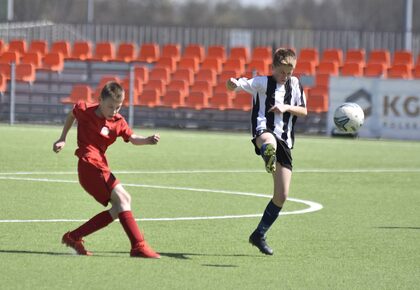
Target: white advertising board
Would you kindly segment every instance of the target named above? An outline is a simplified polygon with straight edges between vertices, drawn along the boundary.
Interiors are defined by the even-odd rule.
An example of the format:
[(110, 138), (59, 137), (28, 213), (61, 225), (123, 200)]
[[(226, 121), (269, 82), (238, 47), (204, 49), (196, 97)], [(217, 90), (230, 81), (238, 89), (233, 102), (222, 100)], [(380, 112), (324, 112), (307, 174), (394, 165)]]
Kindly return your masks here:
[(358, 104), (363, 108), (365, 115), (365, 121), (359, 132), (359, 137), (416, 140), (420, 140), (420, 80), (409, 80), (370, 78), (331, 77), (330, 81), (329, 100), (329, 106), (327, 126), (327, 131), (329, 135), (334, 128), (333, 117), (334, 110), (340, 105), (345, 102), (354, 102)]

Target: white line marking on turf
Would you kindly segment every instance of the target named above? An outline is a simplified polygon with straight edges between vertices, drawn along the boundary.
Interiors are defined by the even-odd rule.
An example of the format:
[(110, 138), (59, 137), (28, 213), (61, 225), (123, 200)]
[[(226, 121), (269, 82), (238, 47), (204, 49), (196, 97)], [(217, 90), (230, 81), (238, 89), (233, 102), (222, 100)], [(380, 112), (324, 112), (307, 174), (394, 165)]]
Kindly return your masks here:
[[(122, 184), (125, 186), (160, 189), (188, 191), (201, 192), (222, 193), (234, 195), (250, 196), (264, 198), (271, 198), (271, 196), (257, 193), (247, 192), (242, 192), (223, 190), (206, 189), (196, 188), (153, 185), (140, 184)], [(233, 215), (217, 216), (195, 217), (160, 218), (147, 218), (135, 219), (139, 221), (174, 221), (197, 220), (231, 219), (238, 218), (249, 218), (262, 216), (261, 212), (260, 214)], [(315, 202), (293, 198), (288, 198), (289, 201), (306, 204), (310, 207), (304, 209), (287, 212), (281, 212), (280, 215), (301, 214), (308, 213), (320, 210), (324, 207), (320, 204)], [(70, 183), (77, 183), (76, 181), (68, 180), (51, 179), (41, 178), (31, 178), (0, 176), (0, 179), (28, 181), (47, 182)], [(0, 223), (19, 223), (42, 222), (83, 222), (87, 220), (63, 219), (53, 219), (43, 220), (37, 219), (39, 220), (0, 220)]]
[[(356, 168), (354, 169), (297, 169), (292, 172), (297, 173), (407, 173), (414, 172), (412, 173), (420, 172), (420, 168), (378, 168), (366, 169)], [(112, 171), (116, 174), (190, 174), (229, 173), (266, 173), (266, 170), (252, 170), (246, 169), (218, 170), (205, 169), (203, 170), (175, 170), (153, 171)], [(74, 171), (62, 172), (33, 172), (29, 171), (27, 172), (0, 172), (0, 176), (3, 175), (75, 175), (78, 173)]]

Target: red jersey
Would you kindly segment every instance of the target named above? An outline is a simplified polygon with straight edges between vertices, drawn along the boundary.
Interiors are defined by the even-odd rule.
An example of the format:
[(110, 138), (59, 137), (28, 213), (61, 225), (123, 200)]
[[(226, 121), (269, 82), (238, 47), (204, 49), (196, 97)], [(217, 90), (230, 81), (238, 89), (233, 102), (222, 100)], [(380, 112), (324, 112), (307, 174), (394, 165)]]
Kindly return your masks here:
[(133, 133), (132, 129), (128, 125), (126, 121), (122, 115), (118, 114), (109, 120), (100, 117), (96, 115), (95, 110), (98, 108), (99, 104), (87, 104), (83, 101), (79, 101), (73, 108), (73, 114), (78, 123), (77, 128), (77, 137), (78, 149), (74, 152), (79, 158), (86, 157), (98, 157), (106, 163), (105, 157), (105, 153), (108, 147), (115, 142), (116, 138), (120, 136), (124, 139), (125, 142), (128, 142), (130, 137)]

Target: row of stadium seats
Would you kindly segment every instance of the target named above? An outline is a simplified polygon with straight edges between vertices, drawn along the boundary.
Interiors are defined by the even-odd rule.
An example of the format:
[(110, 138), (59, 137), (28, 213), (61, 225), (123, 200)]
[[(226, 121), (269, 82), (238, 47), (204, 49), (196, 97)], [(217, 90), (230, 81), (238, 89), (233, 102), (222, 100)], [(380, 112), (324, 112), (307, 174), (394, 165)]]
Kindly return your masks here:
[[(191, 91), (187, 94), (180, 90), (168, 90), (163, 94), (157, 89), (145, 89), (139, 94), (134, 95), (133, 106), (162, 107), (166, 107), (175, 109), (180, 108), (188, 108), (197, 110), (206, 109), (210, 109), (223, 110), (230, 109), (248, 111), (251, 109), (252, 97), (249, 93), (241, 92), (235, 93), (226, 91), (226, 89), (210, 94), (206, 93), (201, 87), (207, 85), (203, 83), (192, 87)], [(102, 79), (94, 91), (89, 85), (75, 85), (69, 97), (60, 100), (65, 104), (72, 104), (80, 100), (84, 100), (88, 102), (92, 102), (96, 101), (103, 86), (108, 81), (116, 81), (120, 83), (127, 89), (128, 84), (116, 77), (107, 77)], [(129, 104), (129, 97), (127, 96), (124, 102), (125, 107)]]
[[(226, 49), (222, 46), (209, 46), (206, 54), (204, 47), (200, 45), (188, 45), (184, 49), (182, 54), (180, 44), (167, 44), (160, 48), (156, 43), (142, 44), (137, 54), (137, 46), (132, 43), (119, 43), (116, 54), (113, 42), (98, 42), (93, 53), (91, 43), (86, 41), (75, 41), (72, 48), (68, 41), (59, 41), (52, 43), (50, 50), (45, 40), (33, 40), (27, 49), (26, 40), (12, 40), (7, 44), (0, 40), (0, 63), (18, 63), (32, 64), (35, 68), (60, 72), (64, 66), (64, 61), (94, 61), (145, 62), (155, 64), (156, 67), (167, 67), (172, 74), (177, 68), (189, 68), (195, 73), (200, 68), (210, 68), (215, 70), (218, 75), (223, 71), (235, 71), (234, 77), (244, 76), (251, 77), (253, 70), (262, 75), (270, 73), (272, 49), (268, 47), (258, 47), (254, 48), (251, 55), (246, 47), (235, 47), (230, 49), (228, 58)], [(367, 59), (364, 49), (352, 49), (347, 51), (345, 55), (341, 49), (325, 49), (320, 59), (318, 50), (314, 48), (303, 48), (299, 53), (297, 66), (294, 72), (295, 76), (326, 74), (332, 75), (401, 78), (420, 78), (420, 57), (415, 65), (413, 55), (408, 51), (396, 51), (391, 62), (391, 53), (387, 50), (371, 50)], [(0, 72), (8, 76), (8, 69), (3, 66)]]

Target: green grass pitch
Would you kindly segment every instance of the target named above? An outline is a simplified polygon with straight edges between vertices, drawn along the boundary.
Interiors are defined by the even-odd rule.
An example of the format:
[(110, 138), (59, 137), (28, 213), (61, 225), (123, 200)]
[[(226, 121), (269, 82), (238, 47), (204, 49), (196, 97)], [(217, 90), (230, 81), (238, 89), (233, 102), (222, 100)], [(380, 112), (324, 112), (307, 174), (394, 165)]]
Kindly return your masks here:
[[(63, 233), (80, 225), (80, 220), (85, 220), (105, 209), (86, 194), (77, 182), (75, 148), (76, 131), (73, 127), (69, 134), (66, 146), (60, 154), (52, 153), (52, 144), (60, 135), (61, 127), (47, 126), (14, 126), (0, 125), (0, 262), (0, 289), (414, 289), (420, 286), (420, 142), (342, 139), (297, 136), (293, 151), (294, 167), (290, 197), (322, 204), (323, 209), (309, 213), (281, 215), (268, 233), (268, 242), (275, 250), (274, 256), (264, 256), (248, 243), (248, 237), (259, 221), (259, 217), (237, 217), (263, 213), (272, 191), (271, 176), (264, 171), (262, 159), (254, 154), (249, 135), (244, 133), (198, 132), (175, 130), (157, 130), (161, 135), (161, 142), (156, 146), (135, 146), (119, 141), (109, 148), (107, 155), (112, 169), (131, 194), (133, 212), (150, 245), (162, 254), (161, 260), (134, 259), (129, 257), (129, 242), (118, 222), (85, 238), (87, 248), (95, 253), (93, 257), (75, 256), (59, 242)], [(308, 209), (308, 204), (288, 200), (284, 208), (285, 214)], [(185, 220), (169, 220), (173, 218), (219, 217), (237, 216), (233, 218)], [(156, 131), (137, 129), (137, 133), (147, 135)], [(267, 195), (268, 197), (255, 196), (251, 193)]]

